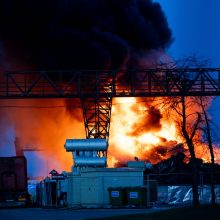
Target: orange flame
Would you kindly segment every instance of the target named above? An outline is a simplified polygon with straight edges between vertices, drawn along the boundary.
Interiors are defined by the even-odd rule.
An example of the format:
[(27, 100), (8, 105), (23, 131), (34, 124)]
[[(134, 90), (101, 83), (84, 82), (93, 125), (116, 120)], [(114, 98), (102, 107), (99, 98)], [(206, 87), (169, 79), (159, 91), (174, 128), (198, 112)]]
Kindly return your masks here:
[[(113, 167), (125, 163), (129, 160), (133, 160), (135, 156), (142, 160), (147, 161), (152, 163), (156, 163), (160, 161), (168, 158), (174, 153), (178, 151), (184, 151), (188, 149), (187, 147), (183, 138), (180, 134), (181, 126), (176, 124), (176, 118), (182, 117), (173, 113), (167, 116), (167, 112), (163, 108), (163, 103), (159, 103), (157, 99), (151, 100), (142, 100), (135, 98), (121, 98), (116, 100), (113, 104), (111, 125), (110, 132), (110, 145), (108, 153), (108, 166)], [(198, 158), (202, 158), (206, 162), (210, 162), (210, 156), (207, 144), (202, 143), (201, 139), (202, 133), (198, 131), (196, 144), (195, 145), (195, 151)], [(191, 121), (195, 120), (195, 115), (190, 113), (199, 112), (199, 107), (196, 105), (187, 109), (187, 115), (191, 116)], [(219, 148), (215, 148), (216, 162), (218, 162), (218, 157), (220, 152)], [(189, 97), (188, 101), (190, 101)], [(151, 107), (156, 106), (158, 107)]]
[(25, 148), (36, 149), (36, 150), (40, 149), (39, 156), (45, 163), (39, 164), (39, 170), (41, 169), (47, 164), (47, 169), (50, 173), (50, 170), (55, 169), (60, 172), (63, 170), (70, 171), (73, 162), (71, 154), (66, 152), (64, 145), (66, 138), (84, 138), (84, 127), (82, 117), (81, 109), (77, 108), (74, 108), (74, 112), (70, 112), (65, 108), (66, 104), (65, 100), (61, 100), (57, 99), (53, 100), (48, 100), (4, 100), (0, 101), (2, 106), (16, 106), (12, 108), (9, 107), (0, 109), (1, 112), (7, 120), (3, 127), (7, 130), (7, 126), (13, 126), (16, 132), (16, 137), (20, 138), (21, 145)]
[[(156, 163), (162, 160), (170, 157), (173, 153), (172, 149), (181, 148), (184, 141), (179, 132), (178, 127), (175, 123), (175, 117), (166, 117), (166, 113), (161, 104), (155, 98), (153, 101), (148, 99), (143, 100), (135, 98), (118, 98), (113, 101), (108, 154), (108, 167), (114, 167), (119, 165), (119, 163), (124, 164), (135, 157), (152, 163)], [(69, 113), (66, 108), (62, 108), (67, 103), (63, 100), (50, 100), (50, 106), (61, 106), (61, 108), (42, 108), (39, 107), (49, 105), (47, 100), (30, 100), (26, 101), (22, 100), (14, 100), (12, 105), (19, 106), (40, 106), (37, 108), (9, 108), (5, 110), (1, 110), (2, 115), (5, 115), (7, 125), (13, 124), (15, 128), (17, 137), (21, 139), (23, 146), (30, 146), (43, 149), (42, 153), (44, 160), (48, 162), (48, 171), (54, 168), (60, 171), (65, 170), (69, 171), (73, 163), (72, 155), (66, 152), (63, 146), (67, 138), (85, 138), (85, 134), (81, 109), (77, 108)], [(210, 157), (207, 145), (197, 141), (195, 148), (197, 157), (202, 158), (205, 162), (210, 161)], [(220, 150), (215, 148), (216, 156), (220, 155)], [(9, 101), (1, 101), (2, 105), (7, 105)], [(217, 157), (216, 162), (220, 162)], [(38, 165), (40, 170), (41, 164)]]
[[(176, 134), (176, 129), (175, 125), (165, 118), (164, 119), (162, 114), (163, 112), (161, 109), (160, 111), (152, 107), (148, 103), (144, 102), (138, 102), (138, 99), (134, 98), (120, 98), (116, 99), (112, 109), (112, 116), (110, 132), (110, 145), (108, 154), (109, 156), (108, 164), (110, 167), (114, 166), (119, 162), (125, 162), (129, 160), (134, 158), (135, 156), (142, 160), (147, 160), (153, 163), (157, 162), (164, 158), (169, 156), (169, 148), (177, 145), (181, 141)], [(157, 155), (155, 154), (157, 151)]]

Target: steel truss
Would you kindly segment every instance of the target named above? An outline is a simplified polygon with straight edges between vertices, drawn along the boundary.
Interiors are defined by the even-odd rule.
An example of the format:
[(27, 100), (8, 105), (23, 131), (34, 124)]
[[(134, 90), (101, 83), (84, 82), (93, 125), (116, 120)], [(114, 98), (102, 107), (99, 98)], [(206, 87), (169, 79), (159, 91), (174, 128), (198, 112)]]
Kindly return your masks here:
[[(103, 73), (95, 73), (91, 74), (90, 72), (86, 72), (82, 77), (84, 77), (82, 85), (80, 90), (82, 110), (83, 110), (84, 122), (86, 133), (86, 138), (105, 138), (108, 140), (109, 135), (110, 121), (111, 116), (112, 98), (111, 96), (100, 96), (100, 91), (108, 93), (113, 91), (113, 81), (109, 80), (110, 76), (109, 73), (101, 72)], [(92, 97), (88, 96), (88, 92), (92, 94)]]
[(1, 73), (0, 78), (0, 99), (43, 98), (80, 98), (83, 111), (86, 134), (87, 138), (108, 138), (109, 134), (112, 100), (113, 97), (150, 97), (173, 96), (220, 96), (220, 68), (196, 68), (174, 69), (157, 68), (155, 69), (138, 70), (128, 71), (96, 71), (92, 70), (56, 71), (39, 71), (11, 72)]

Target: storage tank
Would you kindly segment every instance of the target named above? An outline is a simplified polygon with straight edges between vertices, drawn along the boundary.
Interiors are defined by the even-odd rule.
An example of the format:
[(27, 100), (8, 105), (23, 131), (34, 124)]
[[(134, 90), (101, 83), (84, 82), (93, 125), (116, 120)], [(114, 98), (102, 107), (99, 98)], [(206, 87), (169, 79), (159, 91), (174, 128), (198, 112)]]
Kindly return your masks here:
[(106, 167), (107, 161), (107, 156), (106, 158), (107, 153), (108, 143), (105, 139), (67, 139), (64, 146), (65, 146), (67, 152), (72, 152), (74, 161), (74, 166), (83, 167)]
[(74, 160), (75, 166), (79, 166), (83, 167), (81, 166), (96, 167), (105, 167), (106, 165), (107, 160), (106, 157), (75, 157)]
[(66, 149), (67, 152), (74, 151), (107, 151), (108, 144), (106, 140), (107, 139), (67, 139), (65, 145), (64, 145)]

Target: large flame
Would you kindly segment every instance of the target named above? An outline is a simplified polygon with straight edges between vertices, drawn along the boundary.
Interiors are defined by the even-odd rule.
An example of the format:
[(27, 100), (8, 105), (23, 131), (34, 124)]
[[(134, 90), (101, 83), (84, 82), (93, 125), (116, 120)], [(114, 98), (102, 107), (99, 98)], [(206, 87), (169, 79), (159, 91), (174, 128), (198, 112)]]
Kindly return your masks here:
[[(168, 158), (176, 152), (188, 150), (180, 133), (180, 126), (175, 122), (178, 115), (170, 114), (163, 106), (163, 99), (153, 99), (125, 98), (118, 98), (113, 100), (108, 155), (108, 166), (113, 167), (126, 164), (130, 160), (134, 160), (135, 157), (148, 162), (155, 163)], [(80, 107), (73, 108), (68, 110), (65, 107), (67, 103), (63, 100), (58, 100), (50, 101), (49, 109), (47, 100), (40, 100), (24, 101), (18, 100), (14, 102), (14, 106), (30, 106), (26, 108), (7, 108), (1, 110), (5, 117), (4, 125), (1, 126), (2, 131), (7, 131), (8, 127), (13, 126), (16, 132), (16, 137), (19, 137), (24, 148), (39, 148), (42, 150), (39, 155), (45, 163), (38, 163), (39, 170), (45, 169), (45, 164), (47, 167), (47, 172), (54, 168), (60, 171), (65, 170), (69, 170), (73, 162), (71, 154), (66, 152), (63, 146), (67, 138), (85, 138), (85, 134), (82, 115)], [(201, 141), (201, 133), (200, 133), (195, 144), (195, 149), (197, 157), (202, 159), (206, 162), (210, 161), (210, 155), (207, 145)], [(215, 148), (216, 162), (220, 162), (219, 159), (220, 152), (218, 148)], [(198, 111), (198, 106), (195, 105), (193, 108), (189, 108), (189, 111)], [(2, 102), (2, 106), (8, 106), (8, 101)], [(43, 106), (47, 108), (41, 108)]]
[[(135, 98), (119, 98), (113, 103), (110, 136), (110, 145), (108, 155), (108, 165), (112, 167), (124, 164), (129, 160), (133, 160), (136, 157), (147, 162), (155, 163), (168, 158), (173, 154), (180, 151), (187, 153), (188, 148), (185, 143), (184, 139), (181, 134), (181, 125), (176, 122), (181, 121), (181, 116), (172, 112), (170, 115), (166, 108), (163, 108), (163, 99), (158, 102), (158, 99), (150, 100), (148, 99), (142, 100)], [(208, 146), (202, 142), (202, 134), (199, 129), (196, 134), (195, 148), (196, 156), (202, 159), (206, 162), (210, 162), (210, 156)], [(194, 112), (199, 112), (199, 106), (196, 104), (188, 108), (186, 113), (189, 117), (190, 123), (195, 120)], [(218, 162), (219, 153), (219, 149), (215, 147), (216, 162)], [(188, 98), (187, 102), (191, 102), (190, 98)]]
[(155, 163), (169, 156), (169, 150), (173, 147), (177, 145), (181, 140), (177, 135), (175, 124), (171, 122), (168, 118), (163, 117), (163, 110), (161, 109), (159, 110), (152, 106), (152, 102), (148, 103), (147, 101), (141, 101), (135, 98), (120, 98), (115, 100), (113, 104), (112, 113), (112, 117), (110, 133), (110, 146), (108, 155), (109, 155), (108, 166), (114, 166), (118, 163), (124, 163), (129, 160), (134, 159), (134, 157), (138, 157), (140, 159), (149, 161)]

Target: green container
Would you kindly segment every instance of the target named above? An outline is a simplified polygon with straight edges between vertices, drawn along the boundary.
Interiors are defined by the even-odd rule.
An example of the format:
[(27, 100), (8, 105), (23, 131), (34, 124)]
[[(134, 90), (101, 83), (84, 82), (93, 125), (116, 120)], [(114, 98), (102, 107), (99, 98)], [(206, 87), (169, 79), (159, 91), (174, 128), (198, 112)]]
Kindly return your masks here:
[(153, 180), (150, 180), (149, 183), (150, 199), (150, 202), (156, 202), (158, 198), (157, 195), (157, 181)]
[(109, 187), (108, 189), (109, 193), (109, 197), (110, 203), (112, 206), (123, 206), (127, 205), (127, 200), (126, 189), (122, 187)]
[(128, 187), (126, 191), (127, 191), (127, 197), (128, 205), (132, 205), (140, 207), (143, 206), (147, 206), (147, 188), (145, 187)]

